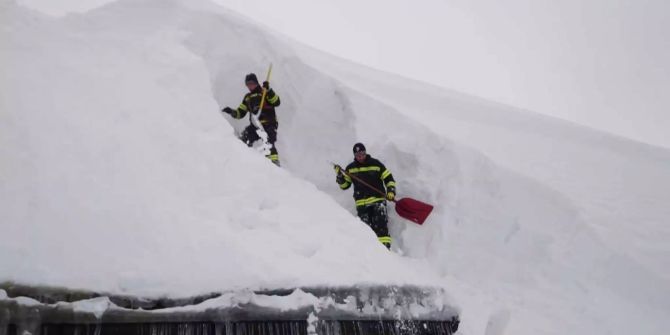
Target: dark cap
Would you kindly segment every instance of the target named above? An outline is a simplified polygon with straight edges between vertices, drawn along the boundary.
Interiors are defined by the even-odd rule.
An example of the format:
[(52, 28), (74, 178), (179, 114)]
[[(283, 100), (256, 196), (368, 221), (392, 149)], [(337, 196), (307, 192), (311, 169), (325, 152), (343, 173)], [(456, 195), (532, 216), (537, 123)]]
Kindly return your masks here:
[(251, 74), (247, 74), (245, 78), (245, 83), (250, 82), (255, 82), (257, 84), (259, 83), (257, 78), (255, 74), (253, 73), (249, 73)]
[(362, 143), (358, 142), (360, 143), (356, 143), (353, 147), (353, 153), (355, 154), (361, 151), (366, 151), (366, 150), (365, 146)]

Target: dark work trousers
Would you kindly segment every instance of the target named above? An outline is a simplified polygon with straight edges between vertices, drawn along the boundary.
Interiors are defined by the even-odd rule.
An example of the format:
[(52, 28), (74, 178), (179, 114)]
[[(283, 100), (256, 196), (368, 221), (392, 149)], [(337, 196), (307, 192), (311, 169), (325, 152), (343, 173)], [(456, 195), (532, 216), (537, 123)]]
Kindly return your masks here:
[(376, 234), (380, 242), (390, 249), (391, 243), (391, 239), (388, 230), (388, 219), (386, 202), (383, 201), (364, 206), (357, 207), (357, 214), (359, 218), (369, 226)]
[[(270, 155), (266, 156), (275, 164), (279, 166), (279, 159), (278, 152), (276, 148), (275, 143), (277, 139), (277, 135), (278, 123), (271, 123), (267, 124), (263, 124), (263, 128), (268, 135), (268, 142), (271, 146), (270, 151)], [(252, 123), (244, 129), (239, 138), (244, 142), (250, 147), (254, 145), (252, 144), (261, 138), (258, 136), (256, 127)]]

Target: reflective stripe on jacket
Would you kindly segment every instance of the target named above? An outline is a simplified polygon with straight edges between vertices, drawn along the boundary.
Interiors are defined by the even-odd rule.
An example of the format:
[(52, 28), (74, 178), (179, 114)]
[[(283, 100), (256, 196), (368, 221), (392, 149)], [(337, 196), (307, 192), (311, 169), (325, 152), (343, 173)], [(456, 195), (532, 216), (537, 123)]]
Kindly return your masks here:
[[(239, 119), (243, 118), (248, 112), (252, 112), (253, 114), (257, 114), (260, 107), (260, 103), (262, 98), (262, 88), (259, 84), (255, 89), (244, 96), (243, 100), (235, 111), (231, 116), (234, 118)], [(261, 124), (277, 123), (275, 107), (279, 106), (281, 102), (279, 97), (271, 88), (267, 91), (263, 108), (263, 109), (259, 117)]]
[(385, 201), (385, 197), (348, 175), (351, 175), (374, 187), (381, 192), (395, 192), (395, 181), (390, 171), (378, 160), (367, 154), (364, 162), (360, 163), (355, 160), (346, 167), (347, 174), (344, 175), (344, 182), (339, 185), (341, 189), (346, 190), (353, 184), (354, 188), (354, 192), (353, 196), (357, 207), (362, 206), (366, 206), (375, 203)]

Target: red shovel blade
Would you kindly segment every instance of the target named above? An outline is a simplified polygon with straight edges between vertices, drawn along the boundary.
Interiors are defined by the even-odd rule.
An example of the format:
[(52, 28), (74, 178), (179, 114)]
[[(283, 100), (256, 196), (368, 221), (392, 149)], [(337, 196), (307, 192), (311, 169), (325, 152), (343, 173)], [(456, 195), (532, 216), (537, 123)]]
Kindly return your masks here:
[(398, 215), (404, 218), (414, 222), (420, 225), (423, 224), (426, 219), (434, 208), (432, 205), (410, 198), (403, 198), (395, 201), (395, 208)]

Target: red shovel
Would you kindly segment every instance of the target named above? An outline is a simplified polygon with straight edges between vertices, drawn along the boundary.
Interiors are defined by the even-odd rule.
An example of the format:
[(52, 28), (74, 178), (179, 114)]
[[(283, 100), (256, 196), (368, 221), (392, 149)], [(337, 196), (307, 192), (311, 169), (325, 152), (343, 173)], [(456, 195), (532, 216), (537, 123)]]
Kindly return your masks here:
[[(414, 222), (420, 225), (423, 224), (426, 219), (434, 208), (432, 205), (410, 198), (404, 198), (396, 200), (390, 200), (395, 203), (395, 209), (398, 215), (406, 219)], [(370, 185), (359, 178), (350, 174), (340, 167), (340, 171), (376, 192), (385, 197), (385, 193), (378, 189)], [(335, 166), (339, 165), (334, 164)]]
[(432, 211), (434, 207), (432, 205), (410, 198), (403, 198), (396, 200), (391, 200), (396, 204), (395, 209), (398, 215), (404, 218), (414, 222), (420, 225), (423, 224), (426, 219)]

